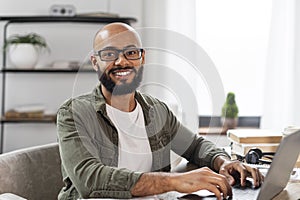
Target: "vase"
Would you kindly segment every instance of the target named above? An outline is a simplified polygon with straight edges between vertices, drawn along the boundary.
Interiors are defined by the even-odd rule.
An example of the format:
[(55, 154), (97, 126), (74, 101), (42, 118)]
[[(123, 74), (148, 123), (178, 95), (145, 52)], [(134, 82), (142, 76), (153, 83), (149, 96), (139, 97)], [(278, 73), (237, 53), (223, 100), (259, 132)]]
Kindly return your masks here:
[(13, 65), (17, 68), (21, 68), (30, 69), (35, 67), (37, 63), (38, 59), (38, 54), (37, 50), (32, 44), (22, 43), (20, 44), (15, 44), (10, 46), (9, 53), (10, 60)]
[(221, 117), (221, 123), (223, 127), (223, 129), (227, 131), (229, 129), (233, 129), (237, 127), (238, 123), (238, 118), (229, 118)]

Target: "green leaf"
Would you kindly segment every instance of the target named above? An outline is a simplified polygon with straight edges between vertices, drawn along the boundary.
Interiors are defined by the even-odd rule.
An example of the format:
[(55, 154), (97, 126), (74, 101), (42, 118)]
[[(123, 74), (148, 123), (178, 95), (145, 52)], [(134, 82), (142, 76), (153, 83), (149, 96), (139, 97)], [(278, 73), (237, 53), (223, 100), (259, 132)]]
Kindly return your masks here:
[(238, 114), (239, 111), (235, 101), (235, 94), (231, 92), (230, 91), (227, 95), (226, 101), (225, 102), (222, 108), (222, 114), (221, 112), (222, 117), (229, 118), (235, 118), (239, 115)]
[(4, 47), (3, 45), (3, 50), (6, 51), (9, 46), (16, 44), (24, 43), (28, 43), (33, 45), (38, 48), (42, 49), (45, 48), (49, 50), (48, 46), (45, 39), (41, 36), (35, 33), (28, 33), (30, 34), (22, 35), (18, 35), (18, 34), (10, 36), (5, 42)]

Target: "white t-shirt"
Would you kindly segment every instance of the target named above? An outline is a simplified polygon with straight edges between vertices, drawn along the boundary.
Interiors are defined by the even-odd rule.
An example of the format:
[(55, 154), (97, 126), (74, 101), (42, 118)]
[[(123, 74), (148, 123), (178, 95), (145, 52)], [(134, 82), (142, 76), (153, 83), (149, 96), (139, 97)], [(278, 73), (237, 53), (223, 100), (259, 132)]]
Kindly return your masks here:
[(131, 112), (124, 112), (117, 109), (107, 104), (106, 105), (107, 114), (116, 127), (118, 132), (119, 143), (119, 147), (118, 168), (126, 168), (134, 171), (143, 172), (150, 172), (152, 165), (152, 154), (150, 146), (145, 127), (143, 112), (140, 105), (137, 101), (137, 107)]

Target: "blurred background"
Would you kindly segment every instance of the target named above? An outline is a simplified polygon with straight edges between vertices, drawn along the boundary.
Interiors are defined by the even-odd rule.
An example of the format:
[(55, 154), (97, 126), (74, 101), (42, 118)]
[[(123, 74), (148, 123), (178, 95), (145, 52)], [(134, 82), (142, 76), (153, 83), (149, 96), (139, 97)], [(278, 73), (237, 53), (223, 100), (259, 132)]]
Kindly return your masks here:
[[(222, 105), (228, 92), (234, 92), (239, 111), (239, 116), (256, 117), (260, 118), (260, 128), (269, 128), (281, 130), (288, 125), (300, 125), (300, 104), (299, 81), (300, 70), (298, 53), (300, 49), (299, 34), (300, 3), (295, 0), (248, 0), (244, 1), (232, 0), (223, 1), (219, 0), (92, 0), (42, 0), (0, 0), (0, 16), (49, 16), (54, 5), (68, 5), (73, 7), (75, 15), (111, 16), (135, 18), (137, 21), (131, 24), (141, 35), (143, 43), (147, 51), (146, 64), (147, 71), (141, 90), (152, 94), (165, 101), (179, 118), (192, 129), (198, 129), (198, 116), (220, 116)], [(57, 109), (66, 99), (92, 90), (98, 81), (95, 73), (7, 73), (5, 80), (5, 93), (1, 92), (1, 101), (5, 100), (4, 112), (29, 105), (42, 106), (46, 113), (55, 114)], [(13, 23), (8, 26), (6, 38), (14, 34), (37, 33), (45, 37), (51, 51), (42, 53), (34, 69), (40, 69), (58, 67), (64, 68), (72, 62), (89, 68), (88, 62), (92, 47), (93, 38), (97, 30), (105, 24), (75, 23)], [(3, 129), (3, 151), (5, 152), (24, 147), (47, 143), (56, 141), (56, 128), (54, 123), (2, 123)], [(0, 43), (3, 47), (5, 20), (0, 20)], [(14, 67), (6, 54), (6, 68)], [(3, 63), (3, 50), (1, 50), (1, 63)]]

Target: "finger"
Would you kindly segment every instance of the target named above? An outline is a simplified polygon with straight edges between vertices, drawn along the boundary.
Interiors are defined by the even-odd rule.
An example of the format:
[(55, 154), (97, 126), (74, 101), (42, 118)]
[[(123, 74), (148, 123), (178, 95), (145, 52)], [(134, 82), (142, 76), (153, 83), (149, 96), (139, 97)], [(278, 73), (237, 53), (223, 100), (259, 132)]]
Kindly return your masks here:
[(219, 173), (225, 176), (230, 185), (234, 185), (235, 184), (235, 180), (233, 176), (228, 172), (228, 169), (227, 171), (224, 167), (223, 169), (221, 169)]
[(242, 164), (239, 164), (236, 169), (240, 174), (240, 178), (241, 186), (245, 186), (246, 184), (246, 178), (248, 174), (247, 168)]
[(258, 174), (259, 180), (257, 188), (258, 187), (264, 182), (264, 175), (259, 171), (261, 170), (258, 170)]
[(260, 186), (264, 181), (264, 175), (258, 170), (259, 175), (260, 179)]
[(253, 179), (254, 183), (255, 188), (256, 187), (259, 187), (262, 183), (264, 181), (264, 177), (259, 170), (260, 169), (254, 168), (249, 167), (251, 166), (247, 166), (247, 170), (250, 171), (251, 171), (251, 175)]
[(261, 181), (260, 180), (261, 178), (259, 170), (257, 168), (253, 168), (247, 165), (245, 165), (246, 168), (249, 174), (253, 179), (254, 186), (257, 187), (259, 186)]
[(253, 170), (255, 174), (254, 176), (254, 178), (252, 174), (253, 174), (252, 172), (251, 175), (253, 177), (253, 183), (254, 187), (259, 187), (260, 183), (260, 178), (259, 171), (257, 169), (253, 169)]
[(228, 181), (227, 181), (225, 176), (218, 174), (218, 176), (213, 178), (211, 179), (213, 180), (211, 180), (213, 184), (217, 186), (219, 190), (223, 193), (223, 197), (226, 198), (228, 196), (232, 196), (232, 190), (231, 186), (230, 186)]
[(263, 176), (259, 170), (260, 169), (256, 169), (257, 179), (258, 180), (254, 183), (256, 183), (255, 186), (256, 187), (258, 187), (262, 184), (263, 180)]
[(265, 176), (260, 172), (261, 179), (261, 183), (265, 182), (264, 181)]
[(211, 184), (207, 185), (206, 189), (211, 192), (214, 193), (218, 200), (222, 200), (221, 193), (221, 192), (214, 184)]
[(232, 194), (232, 189), (229, 183), (226, 179), (225, 176), (221, 182), (220, 182), (218, 186), (219, 186), (219, 188), (223, 194), (223, 198), (226, 199), (229, 195), (231, 198)]

